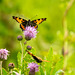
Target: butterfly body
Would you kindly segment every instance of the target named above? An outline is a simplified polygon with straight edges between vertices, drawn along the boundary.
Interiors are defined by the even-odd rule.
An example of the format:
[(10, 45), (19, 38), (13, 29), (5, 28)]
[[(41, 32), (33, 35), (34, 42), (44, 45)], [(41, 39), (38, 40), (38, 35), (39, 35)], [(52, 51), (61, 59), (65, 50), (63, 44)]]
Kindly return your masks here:
[(35, 62), (41, 63), (42, 61), (42, 59), (34, 55), (32, 57), (37, 61)]
[(46, 62), (50, 62), (51, 61), (43, 60), (41, 58), (34, 55), (30, 52), (27, 50), (25, 51), (29, 52), (27, 53), (33, 57), (33, 59), (35, 59), (37, 63), (40, 63), (44, 61)]
[(13, 20), (14, 18), (19, 24), (20, 22), (20, 28), (23, 30), (25, 30), (26, 26), (36, 27), (35, 28), (37, 29), (38, 28), (38, 24), (39, 24), (46, 20), (46, 18), (43, 18), (31, 21), (32, 20), (28, 20), (28, 21), (19, 17), (17, 17), (13, 16)]

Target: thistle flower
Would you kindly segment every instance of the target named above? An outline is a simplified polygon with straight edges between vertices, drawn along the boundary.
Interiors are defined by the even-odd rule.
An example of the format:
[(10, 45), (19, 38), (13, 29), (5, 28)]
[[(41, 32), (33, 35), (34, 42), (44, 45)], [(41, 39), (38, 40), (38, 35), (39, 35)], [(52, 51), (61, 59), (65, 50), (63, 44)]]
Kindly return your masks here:
[(39, 71), (38, 66), (39, 68), (39, 65), (35, 63), (31, 62), (33, 63), (29, 63), (27, 68), (29, 68), (29, 70), (30, 68), (29, 75), (35, 75), (35, 72)]
[(3, 60), (7, 60), (7, 56), (10, 55), (8, 53), (9, 51), (5, 49), (0, 49), (0, 60), (2, 61)]
[(35, 38), (37, 33), (37, 31), (34, 27), (28, 26), (24, 29), (26, 30), (24, 32), (25, 38), (27, 41), (33, 39), (31, 38)]

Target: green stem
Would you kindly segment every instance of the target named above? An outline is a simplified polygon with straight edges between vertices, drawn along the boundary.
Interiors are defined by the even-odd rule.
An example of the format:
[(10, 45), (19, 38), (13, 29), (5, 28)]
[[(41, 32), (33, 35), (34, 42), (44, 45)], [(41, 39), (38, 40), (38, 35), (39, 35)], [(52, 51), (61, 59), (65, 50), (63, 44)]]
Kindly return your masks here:
[(26, 54), (27, 56), (27, 51), (26, 53), (23, 58), (25, 58)]
[[(68, 30), (67, 26), (68, 28), (67, 23), (66, 17), (69, 11), (69, 10), (71, 7), (74, 1), (75, 0), (70, 0), (70, 1), (64, 13), (62, 22), (64, 33), (63, 48), (62, 51), (63, 52), (64, 60), (64, 66), (63, 70), (65, 70), (67, 65), (67, 58), (65, 54), (65, 53), (68, 49), (68, 38), (67, 40), (68, 34)], [(64, 74), (65, 73), (61, 74), (64, 75)]]
[(11, 68), (11, 75), (14, 75), (12, 74), (13, 70)]
[[(23, 48), (21, 40), (20, 43), (21, 48), (22, 52), (21, 61), (21, 68), (22, 68), (23, 56)], [(20, 71), (20, 75), (21, 75), (21, 69)]]
[(23, 47), (21, 41), (20, 42), (20, 43), (22, 51), (21, 61), (21, 65), (22, 67), (23, 55)]
[(68, 39), (67, 41), (68, 33), (67, 24), (66, 17), (69, 11), (69, 10), (71, 7), (74, 1), (75, 0), (70, 0), (70, 1), (64, 13), (62, 22), (64, 33), (64, 38), (63, 42), (64, 50), (63, 48), (64, 52), (67, 50), (68, 50)]
[(19, 72), (19, 75), (21, 75), (21, 69)]
[(0, 63), (1, 75), (2, 75), (2, 61), (0, 61)]

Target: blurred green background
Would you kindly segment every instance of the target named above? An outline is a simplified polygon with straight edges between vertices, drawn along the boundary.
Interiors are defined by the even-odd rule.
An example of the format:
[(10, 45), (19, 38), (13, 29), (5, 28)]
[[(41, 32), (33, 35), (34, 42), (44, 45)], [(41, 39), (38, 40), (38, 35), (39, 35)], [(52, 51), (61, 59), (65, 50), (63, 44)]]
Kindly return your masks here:
[[(32, 40), (28, 42), (28, 46), (29, 45), (36, 49), (36, 53), (38, 54), (35, 54), (43, 58), (47, 53), (50, 47), (52, 47), (55, 55), (60, 55), (62, 54), (63, 42), (63, 36), (64, 38), (63, 33), (64, 35), (63, 30), (62, 21), (64, 12), (65, 12), (67, 5), (70, 0), (0, 0), (0, 49), (3, 48), (5, 48), (10, 51), (10, 56), (9, 54), (8, 60), (3, 62), (3, 67), (7, 69), (9, 68), (7, 67), (10, 62), (16, 63), (15, 64), (16, 68), (17, 66), (17, 62), (16, 58), (17, 58), (16, 56), (18, 52), (19, 51), (21, 50), (19, 42), (17, 39), (18, 34), (19, 35), (22, 35), (23, 33), (19, 27), (20, 24), (18, 23), (14, 20), (13, 20), (12, 16), (15, 16), (23, 18), (28, 20), (29, 19), (33, 20), (36, 19), (43, 18), (47, 18), (47, 20), (40, 24), (38, 28), (39, 33), (37, 35), (36, 39), (32, 39)], [(75, 59), (74, 61), (75, 57), (75, 1), (72, 6), (67, 15), (66, 20), (67, 18), (68, 38), (68, 52), (69, 52), (67, 56), (67, 67), (65, 71), (65, 75), (75, 75)], [(33, 16), (34, 18), (32, 19), (31, 19)], [(37, 17), (36, 15), (38, 15)], [(36, 16), (36, 17), (34, 17), (35, 16)]]

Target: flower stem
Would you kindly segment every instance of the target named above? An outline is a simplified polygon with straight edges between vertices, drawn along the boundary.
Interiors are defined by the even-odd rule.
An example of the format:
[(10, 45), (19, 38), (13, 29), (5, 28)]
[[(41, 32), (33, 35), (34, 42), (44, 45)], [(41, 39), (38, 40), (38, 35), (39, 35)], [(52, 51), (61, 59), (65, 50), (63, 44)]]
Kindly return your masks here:
[[(68, 38), (67, 40), (68, 36), (68, 31), (69, 33), (67, 26), (68, 28), (67, 23), (66, 17), (69, 11), (69, 10), (71, 7), (74, 1), (75, 0), (70, 0), (70, 2), (69, 2), (67, 7), (64, 13), (62, 22), (64, 33), (64, 37), (63, 44), (62, 53), (64, 57), (64, 66), (63, 70), (65, 70), (67, 65), (67, 58), (65, 54), (66, 51), (68, 51)], [(61, 74), (64, 75), (64, 74), (65, 73)]]
[(2, 75), (2, 61), (0, 61), (0, 63), (1, 75)]
[[(22, 68), (23, 56), (23, 48), (21, 40), (20, 43), (21, 48), (22, 52), (21, 61), (21, 68)], [(21, 75), (21, 70), (20, 73)]]
[(23, 55), (23, 47), (21, 41), (20, 42), (20, 43), (22, 51), (21, 61), (21, 65), (22, 67)]
[(23, 58), (25, 58), (27, 54), (28, 53), (26, 53)]
[(14, 75), (12, 74), (13, 70), (11, 68), (11, 75)]
[(19, 72), (19, 75), (21, 75), (21, 69)]
[(62, 49), (64, 53), (63, 52), (63, 57), (65, 52), (67, 49), (68, 51), (68, 40), (67, 39), (68, 35), (68, 31), (67, 26), (68, 28), (67, 23), (66, 17), (70, 9), (71, 8), (74, 1), (75, 0), (70, 0), (70, 2), (69, 2), (67, 7), (64, 13), (62, 21), (63, 28), (64, 34), (63, 47), (63, 49)]

